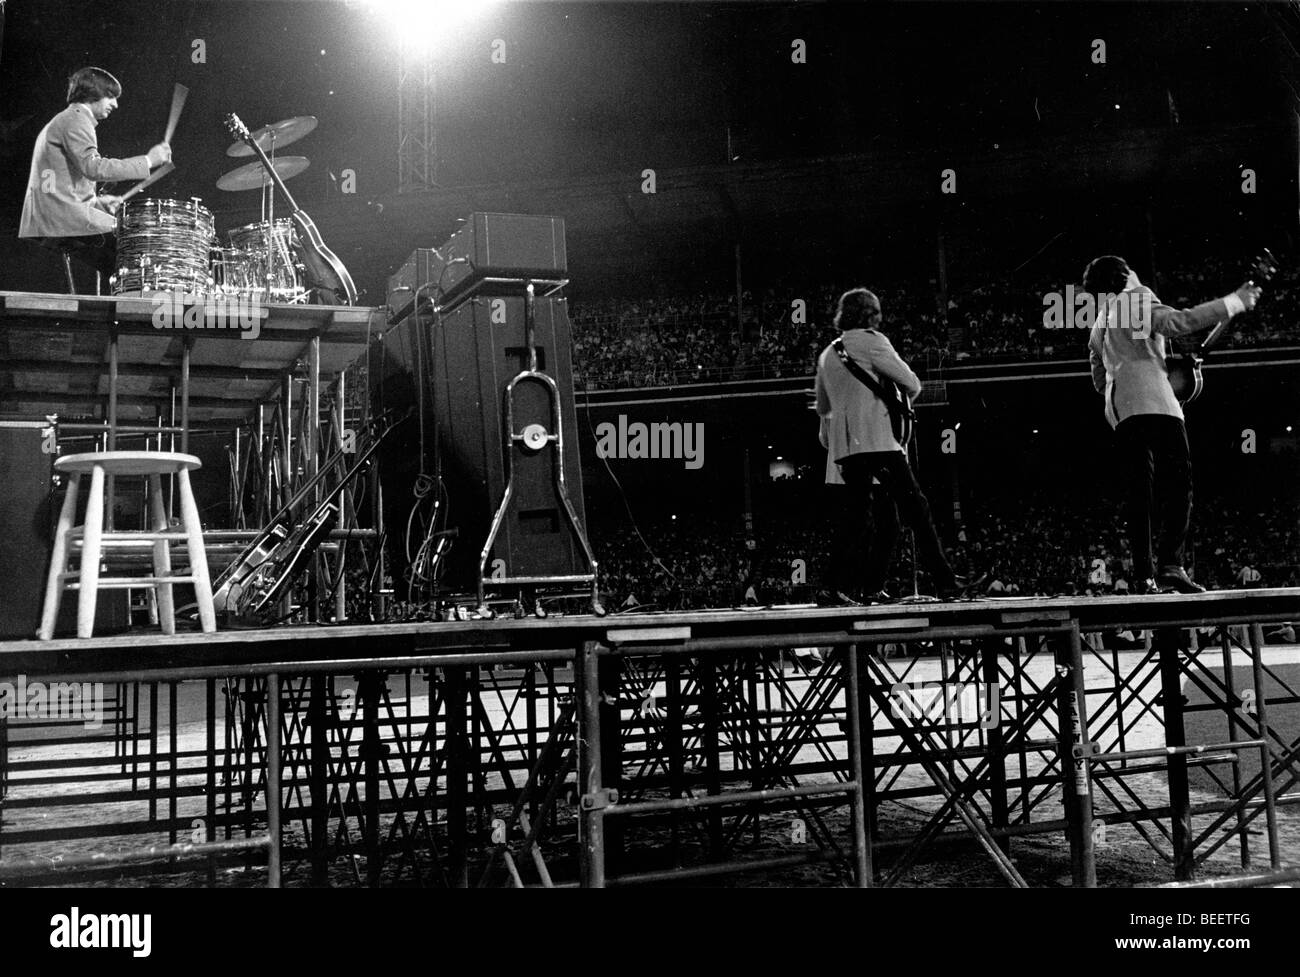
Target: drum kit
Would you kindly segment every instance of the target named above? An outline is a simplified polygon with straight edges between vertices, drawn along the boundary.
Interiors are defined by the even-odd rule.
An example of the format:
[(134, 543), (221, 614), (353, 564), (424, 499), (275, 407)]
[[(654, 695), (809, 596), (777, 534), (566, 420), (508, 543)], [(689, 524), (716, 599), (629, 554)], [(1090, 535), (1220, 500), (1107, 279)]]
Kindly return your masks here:
[[(140, 295), (162, 290), (281, 303), (303, 303), (309, 295), (301, 254), (301, 245), (292, 221), (274, 216), (274, 185), (259, 159), (224, 174), (217, 182), (218, 189), (231, 192), (256, 189), (262, 190), (262, 220), (229, 231), (227, 247), (217, 237), (213, 214), (199, 199), (129, 199), (119, 211), (117, 272), (112, 281), (113, 295)], [(304, 156), (275, 157), (275, 150), (310, 134), (317, 126), (316, 117), (301, 116), (266, 125), (251, 136), (268, 155), (276, 173), (284, 181), (308, 169), (309, 161)], [(228, 157), (253, 157), (255, 151), (241, 139), (227, 149)]]

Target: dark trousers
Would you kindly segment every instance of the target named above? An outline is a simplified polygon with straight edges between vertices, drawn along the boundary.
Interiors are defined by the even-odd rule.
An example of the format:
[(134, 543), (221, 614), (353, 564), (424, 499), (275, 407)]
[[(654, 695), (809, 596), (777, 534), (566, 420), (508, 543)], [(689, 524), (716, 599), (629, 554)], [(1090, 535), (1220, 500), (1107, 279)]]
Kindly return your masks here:
[[(1182, 566), (1193, 503), (1192, 470), (1186, 429), (1182, 420), (1171, 416), (1147, 414), (1125, 418), (1116, 428), (1121, 457), (1121, 466), (1135, 578), (1141, 580), (1153, 575), (1153, 571), (1165, 566)], [(1155, 543), (1155, 567), (1152, 562), (1153, 535)]]
[[(99, 285), (104, 294), (109, 291), (110, 284), (109, 279), (116, 271), (116, 237), (112, 234), (96, 234), (82, 237), (73, 237), (53, 239), (40, 239), (44, 244), (60, 254), (67, 253), (72, 260), (75, 278), (77, 266), (81, 266), (83, 276), (88, 269), (100, 275)], [(78, 294), (95, 294), (95, 279), (83, 277), (76, 285), (74, 292)]]
[(920, 563), (931, 573), (937, 588), (950, 587), (954, 581), (954, 573), (948, 562), (934, 525), (929, 504), (911, 469), (903, 451), (856, 453), (838, 462), (847, 490), (839, 494), (845, 498), (845, 511), (833, 540), (830, 571), (832, 589), (851, 594), (855, 592), (870, 594), (883, 589), (900, 528), (899, 513), (914, 533)]

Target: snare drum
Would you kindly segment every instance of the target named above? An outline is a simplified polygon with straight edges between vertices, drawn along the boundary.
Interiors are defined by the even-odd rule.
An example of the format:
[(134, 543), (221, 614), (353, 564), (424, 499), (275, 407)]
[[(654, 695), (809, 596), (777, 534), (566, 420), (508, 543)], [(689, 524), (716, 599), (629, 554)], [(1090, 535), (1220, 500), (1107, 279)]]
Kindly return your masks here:
[(214, 215), (194, 197), (188, 201), (161, 199), (131, 200), (119, 212), (116, 269), (112, 289), (114, 295), (141, 295), (154, 291), (179, 291), (205, 295), (211, 288), (209, 261), (211, 245), (215, 239)]
[(246, 257), (245, 280), (252, 296), (275, 302), (292, 303), (304, 300), (306, 292), (301, 271), (299, 243), (291, 219), (275, 220), (273, 230), (267, 222), (257, 222), (230, 231), (229, 238), (233, 250), (240, 252)]

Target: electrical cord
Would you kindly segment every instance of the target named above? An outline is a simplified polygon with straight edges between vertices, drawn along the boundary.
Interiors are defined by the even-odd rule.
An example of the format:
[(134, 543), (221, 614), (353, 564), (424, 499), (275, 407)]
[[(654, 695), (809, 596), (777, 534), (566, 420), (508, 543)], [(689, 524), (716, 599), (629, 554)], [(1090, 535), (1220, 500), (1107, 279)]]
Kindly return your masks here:
[[(620, 497), (633, 529), (653, 563), (657, 566), (675, 583), (680, 583), (676, 575), (665, 566), (643, 535), (631, 507), (624, 489), (607, 458), (602, 458), (605, 468), (618, 490)], [(594, 443), (598, 440), (592, 420), (589, 393), (589, 388), (584, 386), (584, 404), (587, 423)], [(573, 337), (570, 329), (569, 345), (571, 362), (573, 355)]]

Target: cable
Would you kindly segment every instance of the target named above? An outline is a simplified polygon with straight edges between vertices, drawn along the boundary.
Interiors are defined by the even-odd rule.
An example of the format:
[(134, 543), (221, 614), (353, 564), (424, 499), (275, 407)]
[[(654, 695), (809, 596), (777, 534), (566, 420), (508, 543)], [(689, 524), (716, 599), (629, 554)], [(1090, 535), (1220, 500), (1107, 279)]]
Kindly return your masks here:
[[(624, 489), (607, 458), (602, 458), (605, 467), (618, 490), (621, 499), (635, 533), (653, 562), (675, 583), (680, 583), (677, 577), (662, 562), (643, 535), (631, 508)], [(586, 418), (593, 442), (598, 440), (591, 418), (591, 411), (588, 388), (583, 388)], [(570, 356), (572, 360), (572, 334), (570, 334)]]

